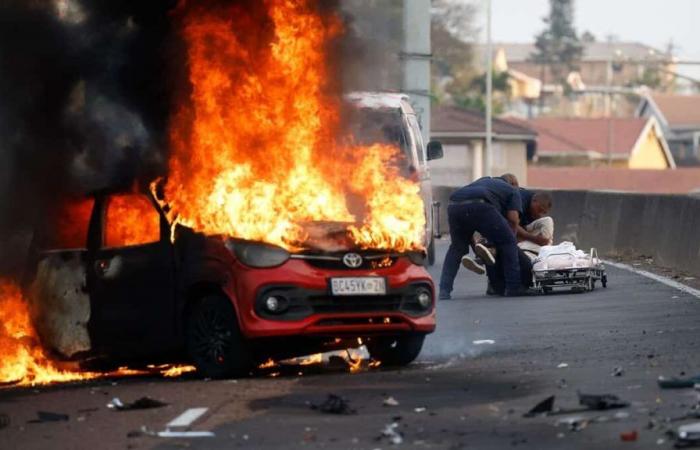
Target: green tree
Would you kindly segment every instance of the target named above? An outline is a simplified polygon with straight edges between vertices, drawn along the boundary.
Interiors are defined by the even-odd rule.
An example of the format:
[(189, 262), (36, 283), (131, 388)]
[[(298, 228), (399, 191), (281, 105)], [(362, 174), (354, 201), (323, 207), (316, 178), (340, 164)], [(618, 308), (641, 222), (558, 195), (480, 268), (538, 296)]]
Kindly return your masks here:
[(537, 51), (532, 57), (533, 61), (548, 67), (556, 82), (563, 84), (569, 71), (576, 70), (583, 54), (583, 47), (574, 27), (574, 0), (550, 0), (550, 12), (543, 20), (546, 26), (544, 30), (536, 36), (535, 46)]

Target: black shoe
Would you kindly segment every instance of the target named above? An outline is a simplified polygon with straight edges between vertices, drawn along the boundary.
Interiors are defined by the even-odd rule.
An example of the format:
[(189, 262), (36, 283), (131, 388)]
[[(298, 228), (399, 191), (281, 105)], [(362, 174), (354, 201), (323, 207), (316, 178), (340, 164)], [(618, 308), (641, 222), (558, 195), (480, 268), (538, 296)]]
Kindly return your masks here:
[(492, 283), (488, 283), (486, 293), (486, 295), (490, 296), (494, 296), (503, 295), (501, 292), (499, 295), (498, 291), (497, 293), (491, 284)]
[(505, 297), (514, 297), (531, 296), (538, 295), (539, 291), (529, 288), (518, 288), (520, 289), (514, 291), (506, 289), (505, 293)]

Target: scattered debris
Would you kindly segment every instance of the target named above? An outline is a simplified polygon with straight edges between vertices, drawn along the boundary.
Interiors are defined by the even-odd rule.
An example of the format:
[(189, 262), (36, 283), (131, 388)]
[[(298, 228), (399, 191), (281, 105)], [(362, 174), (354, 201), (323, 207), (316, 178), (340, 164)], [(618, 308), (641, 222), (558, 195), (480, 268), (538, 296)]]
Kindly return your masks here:
[(584, 429), (589, 425), (590, 420), (582, 416), (570, 416), (557, 420), (556, 425), (557, 426), (563, 425), (567, 425), (570, 431), (576, 432)]
[(399, 430), (398, 432), (399, 424), (396, 420), (390, 424), (386, 425), (382, 432), (381, 436), (376, 440), (381, 440), (386, 437), (392, 445), (399, 445), (403, 443), (403, 435)]
[(477, 340), (473, 341), (473, 344), (476, 345), (491, 345), (495, 344), (495, 340), (486, 339), (484, 340)]
[(69, 421), (69, 415), (60, 413), (49, 412), (43, 411), (37, 411), (37, 419), (30, 420), (28, 423), (43, 423), (48, 422)]
[(0, 429), (2, 429), (8, 427), (10, 424), (10, 419), (9, 415), (2, 413), (0, 413)]
[(660, 388), (666, 389), (689, 388), (693, 388), (696, 384), (700, 384), (700, 375), (695, 375), (697, 376), (683, 378), (679, 377), (668, 377), (660, 376), (657, 381)]
[(383, 406), (398, 406), (399, 404), (399, 402), (391, 396), (386, 398), (383, 401)]
[(556, 367), (559, 368), (567, 368), (568, 366), (568, 364), (566, 363), (561, 363)]
[(422, 413), (426, 411), (426, 408), (424, 407), (417, 407), (413, 410), (417, 413)]
[(537, 404), (529, 411), (522, 417), (534, 417), (538, 415), (550, 413), (553, 411), (555, 396), (550, 396)]
[(123, 403), (119, 398), (115, 397), (107, 405), (107, 407), (119, 411), (137, 410), (157, 408), (163, 407), (169, 404), (147, 397), (143, 397), (131, 403)]
[(622, 400), (617, 396), (610, 394), (595, 395), (578, 393), (580, 404), (594, 410), (606, 410), (622, 408), (629, 406), (629, 403)]
[(616, 377), (620, 377), (624, 375), (624, 369), (621, 367), (615, 367), (612, 372), (612, 376)]
[(324, 413), (333, 414), (344, 415), (348, 415), (355, 414), (356, 410), (352, 409), (349, 405), (349, 402), (345, 399), (341, 397), (334, 394), (329, 394), (327, 398), (323, 403), (319, 405), (311, 404), (311, 409), (318, 410)]
[(637, 441), (638, 437), (638, 432), (635, 430), (631, 430), (633, 431), (629, 431), (620, 433), (620, 439), (625, 442), (632, 442)]

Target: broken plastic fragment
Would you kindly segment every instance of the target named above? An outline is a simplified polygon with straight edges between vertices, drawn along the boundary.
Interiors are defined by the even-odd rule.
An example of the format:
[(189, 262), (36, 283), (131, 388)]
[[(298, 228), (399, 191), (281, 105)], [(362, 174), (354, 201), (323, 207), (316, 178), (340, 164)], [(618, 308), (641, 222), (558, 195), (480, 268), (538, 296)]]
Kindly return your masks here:
[(118, 411), (136, 410), (157, 408), (166, 406), (169, 404), (147, 397), (143, 397), (131, 403), (123, 403), (120, 399), (115, 397), (107, 405), (107, 407)]
[(495, 340), (487, 339), (483, 340), (474, 340), (473, 343), (475, 345), (491, 345), (495, 344)]
[(389, 442), (394, 445), (400, 445), (403, 441), (403, 437), (400, 431), (398, 431), (399, 423), (397, 422), (393, 422), (390, 424), (386, 425), (380, 437), (380, 438), (388, 438)]
[(700, 374), (695, 376), (686, 378), (672, 377), (668, 377), (660, 376), (657, 381), (660, 388), (668, 389), (681, 388), (693, 388), (696, 384), (700, 384)]
[(383, 401), (383, 406), (398, 406), (399, 404), (399, 402), (391, 396), (386, 398)]
[(617, 396), (610, 394), (595, 395), (578, 393), (580, 404), (594, 410), (605, 410), (621, 408), (629, 406), (629, 403), (622, 400)]
[(552, 412), (553, 410), (555, 400), (555, 396), (550, 396), (537, 404), (528, 412), (523, 417), (533, 417), (540, 414), (544, 414)]
[(354, 414), (357, 412), (349, 406), (349, 402), (345, 399), (339, 396), (333, 394), (329, 394), (327, 398), (323, 403), (319, 405), (311, 404), (311, 409), (318, 410), (325, 413), (332, 414), (347, 415)]

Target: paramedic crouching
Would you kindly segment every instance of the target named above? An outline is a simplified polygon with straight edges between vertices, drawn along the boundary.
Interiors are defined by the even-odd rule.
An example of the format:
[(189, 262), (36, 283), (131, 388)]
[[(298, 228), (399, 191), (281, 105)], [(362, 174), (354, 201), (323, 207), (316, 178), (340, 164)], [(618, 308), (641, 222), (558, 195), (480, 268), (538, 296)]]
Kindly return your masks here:
[(450, 299), (455, 277), (461, 264), (462, 256), (468, 253), (474, 232), (478, 232), (495, 246), (501, 260), (505, 282), (505, 296), (518, 296), (526, 294), (526, 290), (521, 285), (521, 280), (515, 229), (516, 231), (522, 212), (522, 204), (519, 190), (500, 178), (484, 177), (455, 191), (450, 197), (448, 205), (448, 218), (451, 242), (444, 261), (439, 288), (439, 299), (444, 300)]

